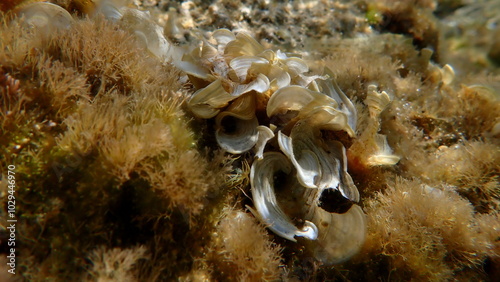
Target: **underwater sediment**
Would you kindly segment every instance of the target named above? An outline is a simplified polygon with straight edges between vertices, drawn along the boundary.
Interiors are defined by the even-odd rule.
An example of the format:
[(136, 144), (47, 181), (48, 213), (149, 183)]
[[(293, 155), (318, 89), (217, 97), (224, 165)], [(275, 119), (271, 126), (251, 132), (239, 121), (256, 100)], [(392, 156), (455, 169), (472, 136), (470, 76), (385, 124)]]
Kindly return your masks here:
[[(80, 1), (69, 0), (44, 3), (33, 1), (5, 1), (2, 5), (0, 37), (0, 164), (2, 179), (0, 183), (0, 281), (66, 281), (70, 279), (89, 281), (281, 281), (356, 280), (495, 281), (500, 275), (500, 68), (499, 59), (500, 5), (495, 1), (336, 1), (294, 1), (286, 4), (267, 1)], [(15, 275), (7, 271), (12, 246), (15, 254)], [(15, 246), (9, 245), (10, 227), (15, 217)]]

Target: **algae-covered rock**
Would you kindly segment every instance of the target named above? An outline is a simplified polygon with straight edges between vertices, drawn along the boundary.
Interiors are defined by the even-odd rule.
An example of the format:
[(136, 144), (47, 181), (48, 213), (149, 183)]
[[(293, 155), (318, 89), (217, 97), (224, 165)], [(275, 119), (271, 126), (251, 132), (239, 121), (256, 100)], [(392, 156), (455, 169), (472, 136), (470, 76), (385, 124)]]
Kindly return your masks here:
[[(93, 1), (71, 0), (40, 4), (6, 1), (0, 5), (0, 227), (0, 280), (172, 281), (349, 280), (430, 280), (494, 281), (498, 275), (500, 248), (498, 237), (500, 229), (500, 83), (498, 57), (498, 1), (411, 1), (395, 5), (388, 0), (346, 1), (199, 1)], [(297, 180), (296, 169), (275, 173), (266, 180), (280, 198), (276, 201), (293, 227), (301, 228), (312, 219), (320, 231), (336, 224), (322, 225), (321, 218), (347, 218), (354, 213), (362, 219), (366, 242), (332, 265), (318, 246), (339, 244), (331, 238), (344, 238), (337, 233), (320, 241), (296, 237), (296, 242), (281, 238), (259, 223), (259, 218), (247, 208), (255, 206), (250, 187), (251, 166), (271, 151), (277, 155), (286, 138), (310, 140), (294, 127), (314, 109), (325, 108), (327, 100), (348, 131), (315, 127), (306, 155), (320, 147), (323, 155), (336, 154), (328, 144), (342, 144), (341, 158), (327, 158), (330, 167), (341, 167), (342, 183), (359, 191), (359, 205), (342, 196), (343, 187), (322, 187), (326, 193), (300, 192), (312, 198), (296, 200), (298, 188), (289, 193), (285, 188)], [(284, 86), (304, 89), (293, 94), (297, 99), (333, 89), (346, 97), (316, 99), (300, 116), (297, 105), (285, 99), (272, 107), (281, 110), (267, 116), (267, 104), (273, 93)], [(221, 135), (234, 143), (234, 135), (246, 127), (234, 117), (252, 121), (250, 134), (241, 134), (249, 149), (221, 152)], [(54, 9), (60, 20), (27, 12), (36, 6)], [(214, 92), (231, 97), (215, 105), (203, 100)], [(15, 248), (15, 276), (6, 258)], [(125, 10), (138, 15), (132, 22), (122, 19)], [(320, 174), (309, 182), (318, 183), (329, 176)], [(328, 217), (305, 213), (328, 210)], [(199, 99), (193, 98), (206, 88), (212, 91)], [(15, 234), (15, 246), (8, 245), (11, 234)], [(330, 78), (339, 84), (328, 89)], [(203, 116), (196, 109), (213, 111)]]

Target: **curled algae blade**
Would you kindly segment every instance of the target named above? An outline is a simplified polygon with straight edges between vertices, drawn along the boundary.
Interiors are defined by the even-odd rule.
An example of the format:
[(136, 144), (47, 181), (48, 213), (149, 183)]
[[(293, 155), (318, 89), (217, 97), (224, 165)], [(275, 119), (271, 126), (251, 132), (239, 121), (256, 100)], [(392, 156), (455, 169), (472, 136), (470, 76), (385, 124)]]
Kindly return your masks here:
[(29, 26), (44, 30), (48, 34), (53, 32), (59, 29), (65, 29), (70, 27), (74, 20), (68, 11), (57, 5), (51, 3), (39, 2), (35, 2), (21, 8), (19, 12), (20, 17), (24, 17), (25, 21), (24, 23)]
[(274, 174), (280, 171), (290, 174), (292, 170), (292, 166), (289, 160), (283, 154), (276, 152), (264, 153), (263, 159), (257, 159), (252, 166), (251, 171), (250, 178), (254, 203), (257, 211), (253, 213), (260, 218), (275, 234), (292, 241), (296, 242), (296, 236), (314, 240), (318, 237), (318, 230), (315, 224), (306, 220), (304, 226), (300, 229), (294, 225), (290, 219), (279, 206), (276, 197), (274, 189)]

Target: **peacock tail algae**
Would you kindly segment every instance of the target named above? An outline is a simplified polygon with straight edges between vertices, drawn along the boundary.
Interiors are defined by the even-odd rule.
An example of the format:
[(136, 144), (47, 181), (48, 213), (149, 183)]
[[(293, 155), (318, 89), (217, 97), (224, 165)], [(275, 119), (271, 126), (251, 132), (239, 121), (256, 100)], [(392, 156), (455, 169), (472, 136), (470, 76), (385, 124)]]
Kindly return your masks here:
[[(152, 1), (123, 2), (117, 1), (52, 1), (42, 7), (57, 15), (47, 22), (29, 15), (34, 1), (6, 1), (2, 6), (0, 33), (0, 166), (1, 170), (0, 251), (0, 280), (170, 281), (351, 280), (442, 280), (493, 281), (499, 275), (500, 125), (500, 73), (497, 55), (500, 7), (496, 1), (419, 1), (397, 2), (381, 0), (351, 1), (292, 1), (284, 4), (267, 1)], [(194, 114), (189, 102), (195, 92), (208, 86), (198, 68), (174, 63), (182, 60), (181, 50), (216, 44), (210, 37), (221, 27), (235, 34), (245, 34), (265, 49), (304, 61), (310, 69), (303, 76), (332, 78), (357, 111), (354, 133), (321, 130), (322, 142), (340, 142), (345, 148), (347, 171), (359, 193), (360, 202), (352, 204), (337, 192), (320, 196), (318, 206), (341, 215), (355, 205), (366, 218), (366, 239), (358, 252), (346, 261), (332, 265), (319, 258), (315, 242), (295, 236), (297, 243), (277, 236), (252, 210), (255, 204), (250, 185), (255, 152), (229, 153), (220, 148), (217, 127), (231, 126), (232, 118), (206, 119)], [(16, 166), (16, 276), (7, 273), (7, 177), (8, 165)], [(272, 180), (279, 204), (297, 227), (304, 225), (295, 196), (278, 183), (297, 184), (294, 169), (291, 174), (277, 173)], [(255, 105), (258, 122), (279, 124), (294, 118), (289, 114), (266, 116), (265, 101)], [(204, 60), (214, 54), (209, 48), (187, 60), (194, 65), (211, 66), (215, 61)], [(278, 134), (261, 142), (263, 156), (279, 149)], [(219, 111), (231, 112), (230, 102)], [(284, 135), (291, 136), (291, 124)]]

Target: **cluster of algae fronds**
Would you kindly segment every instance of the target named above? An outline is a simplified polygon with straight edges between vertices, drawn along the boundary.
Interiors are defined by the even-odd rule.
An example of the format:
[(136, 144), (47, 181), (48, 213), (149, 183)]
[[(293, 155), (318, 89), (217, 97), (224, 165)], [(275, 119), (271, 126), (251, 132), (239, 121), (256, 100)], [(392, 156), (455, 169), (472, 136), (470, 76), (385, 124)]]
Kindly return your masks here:
[[(0, 138), (2, 180), (1, 185), (2, 206), (0, 224), (6, 227), (6, 166), (16, 164), (17, 189), (16, 194), (18, 276), (7, 276), (3, 257), (1, 279), (53, 280), (84, 279), (92, 281), (122, 281), (291, 280), (471, 280), (495, 280), (500, 262), (499, 219), (500, 189), (500, 132), (499, 71), (494, 62), (477, 71), (477, 63), (469, 69), (456, 68), (454, 77), (443, 64), (459, 61), (464, 52), (454, 57), (455, 40), (446, 37), (437, 20), (463, 5), (465, 1), (408, 1), (414, 4), (390, 5), (391, 1), (361, 1), (355, 5), (345, 2), (297, 1), (290, 5), (248, 1), (231, 8), (227, 0), (210, 4), (187, 2), (180, 4), (164, 2), (159, 5), (176, 7), (176, 22), (179, 29), (195, 27), (210, 31), (217, 27), (244, 28), (258, 40), (264, 39), (309, 53), (307, 58), (331, 69), (340, 87), (356, 104), (358, 111), (358, 133), (375, 124), (401, 162), (394, 166), (373, 166), (366, 159), (376, 149), (368, 137), (358, 136), (347, 151), (350, 172), (363, 200), (361, 204), (368, 220), (367, 241), (359, 254), (346, 264), (325, 267), (315, 260), (301, 243), (289, 242), (267, 232), (247, 210), (249, 189), (245, 156), (235, 160), (216, 149), (213, 124), (192, 118), (183, 110), (185, 97), (192, 95), (191, 86), (180, 80), (182, 72), (147, 53), (131, 34), (115, 24), (102, 19), (80, 17), (90, 9), (87, 1), (58, 1), (74, 14), (75, 22), (70, 29), (47, 34), (21, 26), (9, 13), (3, 13), (0, 44), (1, 125)], [(376, 122), (372, 120), (365, 104), (369, 85), (375, 83), (393, 99)], [(320, 18), (321, 10), (349, 10), (340, 22), (334, 17)], [(300, 28), (283, 29), (280, 25), (299, 23)], [(423, 47), (434, 48), (434, 55)], [(310, 12), (318, 17), (305, 17)], [(260, 29), (254, 24), (265, 23)]]

